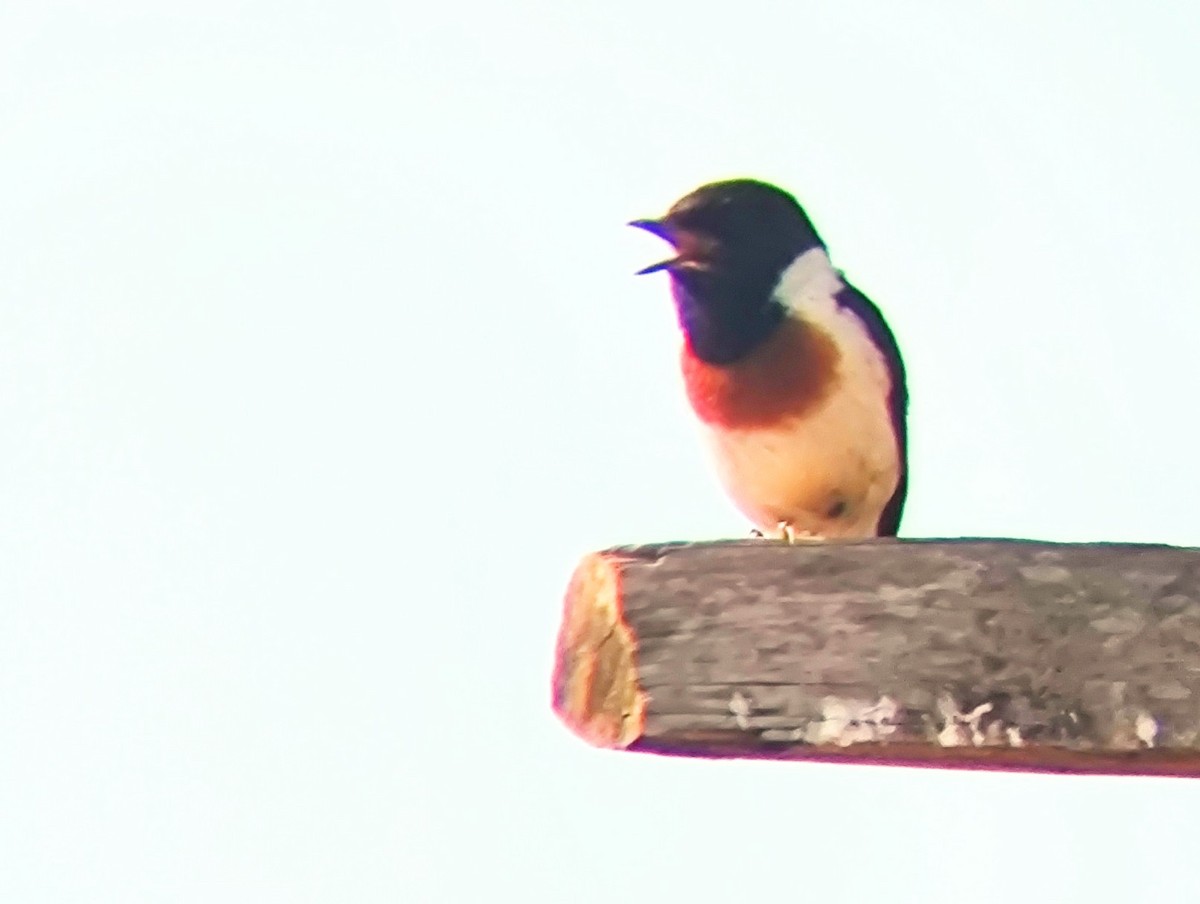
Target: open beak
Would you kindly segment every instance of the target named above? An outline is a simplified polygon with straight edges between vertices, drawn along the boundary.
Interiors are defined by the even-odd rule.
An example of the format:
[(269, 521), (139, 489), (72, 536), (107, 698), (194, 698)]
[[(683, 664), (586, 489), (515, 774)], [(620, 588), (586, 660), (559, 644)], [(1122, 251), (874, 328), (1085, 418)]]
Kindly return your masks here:
[[(628, 225), (648, 232), (664, 240), (674, 244), (672, 230), (664, 221), (653, 219), (641, 219), (632, 221)], [(636, 275), (642, 275), (670, 269), (680, 263), (681, 259), (677, 256), (654, 264), (637, 271)]]

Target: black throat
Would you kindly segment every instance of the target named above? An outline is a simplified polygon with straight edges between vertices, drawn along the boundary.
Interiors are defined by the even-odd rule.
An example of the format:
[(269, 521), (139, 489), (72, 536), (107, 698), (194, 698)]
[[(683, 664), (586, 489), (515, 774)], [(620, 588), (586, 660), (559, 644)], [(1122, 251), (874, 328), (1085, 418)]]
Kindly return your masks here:
[(707, 363), (717, 365), (731, 364), (746, 357), (771, 336), (787, 315), (784, 305), (772, 297), (773, 285), (751, 285), (741, 281), (722, 279), (718, 274), (696, 271), (677, 271), (672, 274), (672, 291), (679, 324), (694, 356)]

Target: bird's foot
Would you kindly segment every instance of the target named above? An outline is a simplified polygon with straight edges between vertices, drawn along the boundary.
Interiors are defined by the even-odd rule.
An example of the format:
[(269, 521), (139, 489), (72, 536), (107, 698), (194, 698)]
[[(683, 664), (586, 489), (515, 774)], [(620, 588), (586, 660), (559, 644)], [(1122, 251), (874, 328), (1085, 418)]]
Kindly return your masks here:
[(781, 539), (788, 545), (795, 545), (801, 543), (823, 542), (825, 538), (821, 536), (808, 531), (797, 531), (794, 526), (787, 522), (780, 521), (777, 526), (777, 530)]
[(802, 543), (823, 542), (826, 537), (807, 531), (799, 531), (788, 522), (781, 521), (776, 524), (775, 531), (770, 535), (757, 528), (752, 528), (750, 532), (751, 537), (757, 539), (775, 539), (780, 540), (789, 545), (794, 545)]

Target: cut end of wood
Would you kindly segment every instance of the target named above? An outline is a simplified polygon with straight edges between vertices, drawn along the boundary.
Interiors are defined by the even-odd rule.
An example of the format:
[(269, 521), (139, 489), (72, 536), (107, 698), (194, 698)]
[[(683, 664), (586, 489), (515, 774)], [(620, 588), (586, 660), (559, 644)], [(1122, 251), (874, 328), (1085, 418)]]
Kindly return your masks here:
[(574, 572), (564, 602), (564, 613), (559, 635), (553, 681), (553, 703), (555, 711), (566, 725), (588, 743), (599, 747), (626, 748), (643, 734), (647, 698), (637, 681), (635, 636), (625, 621), (621, 600), (620, 562), (613, 554), (598, 553), (586, 557)]

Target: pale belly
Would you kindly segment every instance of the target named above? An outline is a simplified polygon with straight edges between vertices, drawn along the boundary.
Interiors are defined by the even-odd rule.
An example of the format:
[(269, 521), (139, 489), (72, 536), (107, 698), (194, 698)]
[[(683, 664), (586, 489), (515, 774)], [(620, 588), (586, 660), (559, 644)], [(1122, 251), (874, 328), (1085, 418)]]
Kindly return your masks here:
[(876, 536), (879, 517), (898, 485), (900, 461), (897, 445), (885, 399), (876, 386), (844, 384), (816, 410), (772, 427), (708, 430), (721, 481), (739, 509), (767, 536), (780, 536), (780, 523), (787, 524), (797, 537), (851, 538)]

